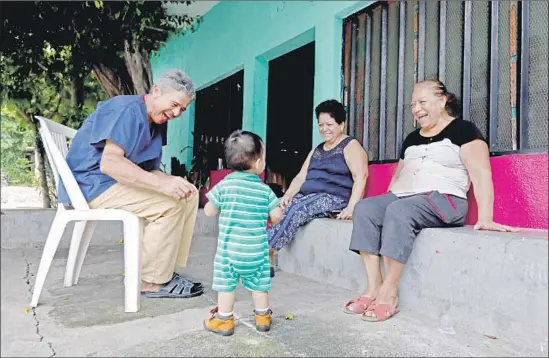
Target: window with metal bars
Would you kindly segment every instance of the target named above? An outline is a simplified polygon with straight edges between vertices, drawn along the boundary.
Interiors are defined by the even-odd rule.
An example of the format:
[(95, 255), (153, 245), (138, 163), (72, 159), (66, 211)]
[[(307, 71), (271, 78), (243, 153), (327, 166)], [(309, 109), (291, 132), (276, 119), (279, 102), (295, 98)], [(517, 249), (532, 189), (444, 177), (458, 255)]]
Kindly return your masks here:
[(414, 83), (424, 79), (437, 78), (444, 82), (449, 91), (455, 93), (463, 103), (463, 119), (473, 121), (486, 136), (492, 154), (519, 151), (531, 151), (546, 152), (548, 147), (548, 36), (546, 27), (548, 22), (549, 2), (542, 1), (381, 1), (346, 19), (343, 25), (343, 55), (342, 74), (343, 102), (348, 111), (347, 131), (362, 143), (371, 161), (378, 162), (397, 160), (404, 137), (416, 128), (410, 113), (409, 104)]

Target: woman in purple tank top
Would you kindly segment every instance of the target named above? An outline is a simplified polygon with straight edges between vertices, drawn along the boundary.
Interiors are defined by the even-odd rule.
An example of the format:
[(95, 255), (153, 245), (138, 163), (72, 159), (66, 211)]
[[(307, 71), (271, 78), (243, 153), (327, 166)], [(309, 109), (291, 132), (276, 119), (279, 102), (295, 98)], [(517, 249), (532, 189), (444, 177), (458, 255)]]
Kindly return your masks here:
[(325, 141), (319, 145), (310, 152), (297, 176), (292, 181), (280, 202), (284, 212), (283, 220), (269, 229), (268, 234), (272, 255), (275, 250), (279, 250), (293, 239), (298, 228), (316, 218), (325, 218), (338, 211), (337, 219), (351, 219), (355, 204), (362, 198), (368, 174), (368, 160), (367, 155), (359, 142), (345, 134), (346, 113), (343, 105), (335, 100), (328, 100), (318, 105), (315, 111), (318, 121), (320, 134)]

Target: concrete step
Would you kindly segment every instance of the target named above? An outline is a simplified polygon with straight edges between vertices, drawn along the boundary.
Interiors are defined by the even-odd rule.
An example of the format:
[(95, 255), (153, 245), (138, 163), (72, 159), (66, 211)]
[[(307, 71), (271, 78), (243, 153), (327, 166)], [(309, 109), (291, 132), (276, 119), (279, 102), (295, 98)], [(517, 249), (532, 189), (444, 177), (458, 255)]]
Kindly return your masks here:
[[(45, 241), (55, 214), (55, 209), (2, 209), (3, 215), (1, 217), (1, 247), (6, 249), (24, 247), (43, 247)], [(90, 244), (92, 246), (96, 246), (111, 245), (123, 238), (122, 222), (100, 222), (97, 227)], [(211, 235), (215, 236), (217, 233), (217, 223), (216, 218), (204, 216), (203, 210), (199, 210), (196, 223), (195, 230), (195, 235)], [(68, 248), (74, 224), (70, 223), (65, 231), (64, 235), (60, 244), (60, 248)]]
[[(502, 233), (478, 232), (469, 227), (460, 228), (423, 230), (418, 237), (402, 278), (400, 288), (400, 306), (436, 320), (449, 320), (458, 329), (475, 331), (516, 342), (528, 349), (537, 349), (547, 343), (548, 329), (548, 248), (547, 231), (529, 230), (517, 233)], [(368, 284), (360, 257), (348, 249), (353, 222), (325, 219), (317, 219), (300, 229), (294, 241), (278, 253), (278, 264), (281, 270), (314, 280), (343, 287), (361, 293)]]

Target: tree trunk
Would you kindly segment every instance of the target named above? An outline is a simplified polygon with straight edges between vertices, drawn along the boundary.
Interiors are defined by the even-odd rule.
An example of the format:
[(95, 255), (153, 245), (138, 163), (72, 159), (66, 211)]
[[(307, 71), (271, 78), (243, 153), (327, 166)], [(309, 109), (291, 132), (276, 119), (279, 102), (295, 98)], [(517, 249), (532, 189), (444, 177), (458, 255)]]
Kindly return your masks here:
[(138, 44), (131, 44), (125, 40), (125, 45), (124, 52), (122, 57), (114, 56), (105, 56), (99, 57), (99, 61), (93, 64), (93, 74), (109, 97), (127, 94), (144, 94), (148, 93), (152, 85), (152, 71), (148, 52), (140, 48)]
[(32, 129), (34, 133), (35, 143), (35, 167), (38, 174), (39, 187), (42, 200), (42, 204), (43, 208), (51, 208), (51, 202), (49, 194), (49, 188), (45, 168), (45, 150), (38, 131), (38, 126), (33, 117), (27, 113), (21, 108), (19, 106), (15, 106), (19, 114), (27, 121), (29, 125)]
[(39, 176), (38, 180), (39, 180), (40, 193), (42, 200), (42, 204), (43, 208), (52, 208), (49, 192), (49, 188), (47, 180), (45, 165), (45, 160), (46, 156), (44, 147), (38, 132), (36, 130), (36, 125), (35, 128), (35, 148), (37, 148), (35, 152), (36, 154), (35, 163)]
[(134, 94), (134, 90), (130, 76), (123, 60), (119, 59), (114, 63), (97, 63), (93, 65), (93, 73), (95, 77), (99, 82), (109, 97), (112, 97), (125, 94)]
[(125, 63), (133, 84), (134, 89), (136, 94), (145, 94), (149, 92), (152, 84), (152, 71), (148, 53), (139, 47), (139, 44), (135, 43), (130, 44), (127, 39), (125, 40), (124, 57)]
[(75, 108), (81, 108), (84, 104), (84, 79), (77, 74), (73, 74), (71, 81), (71, 105)]

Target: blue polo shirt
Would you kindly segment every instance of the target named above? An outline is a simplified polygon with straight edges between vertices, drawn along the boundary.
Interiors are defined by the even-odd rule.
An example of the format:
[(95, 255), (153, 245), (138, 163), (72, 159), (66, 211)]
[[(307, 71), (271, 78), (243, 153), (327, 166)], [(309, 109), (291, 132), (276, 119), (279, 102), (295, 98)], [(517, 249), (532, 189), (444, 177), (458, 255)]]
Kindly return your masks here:
[[(162, 146), (161, 130), (157, 125), (149, 125), (146, 106), (141, 95), (124, 95), (114, 97), (106, 101), (99, 103), (96, 109), (83, 123), (72, 142), (66, 158), (69, 166), (87, 201), (91, 201), (116, 183), (115, 179), (100, 172), (100, 162), (106, 140), (109, 140), (119, 145), (125, 151), (125, 157), (146, 171), (157, 170), (160, 165)], [(58, 201), (63, 204), (69, 204), (70, 200), (62, 183), (59, 184)]]

